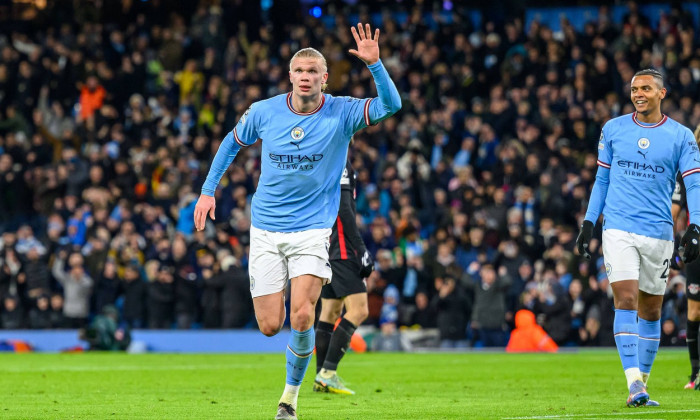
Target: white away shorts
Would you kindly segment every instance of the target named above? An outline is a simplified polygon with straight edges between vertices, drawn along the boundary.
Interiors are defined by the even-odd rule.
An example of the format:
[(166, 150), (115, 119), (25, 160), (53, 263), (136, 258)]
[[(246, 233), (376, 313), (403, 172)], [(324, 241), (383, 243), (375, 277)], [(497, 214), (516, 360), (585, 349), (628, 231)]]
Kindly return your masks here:
[(314, 229), (296, 232), (274, 232), (258, 229), (251, 225), (250, 237), (249, 272), (251, 294), (253, 298), (275, 293), (284, 290), (289, 279), (308, 274), (316, 276), (322, 279), (324, 285), (330, 282), (332, 271), (329, 261), (329, 240), (331, 233), (331, 229)]
[(639, 290), (654, 295), (663, 295), (665, 292), (674, 245), (673, 241), (662, 240), (614, 229), (608, 229), (603, 232), (602, 242), (604, 259), (607, 275), (610, 283), (623, 280), (639, 280)]

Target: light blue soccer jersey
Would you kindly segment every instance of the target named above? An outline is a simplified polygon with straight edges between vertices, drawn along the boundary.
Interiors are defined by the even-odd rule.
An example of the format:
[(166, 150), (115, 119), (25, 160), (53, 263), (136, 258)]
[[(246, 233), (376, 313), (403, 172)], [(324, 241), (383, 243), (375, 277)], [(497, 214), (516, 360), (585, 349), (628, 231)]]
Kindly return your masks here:
[(353, 134), (360, 129), (385, 119), (400, 109), (400, 98), (397, 90), (380, 61), (368, 67), (373, 74), (379, 95), (379, 99), (360, 99), (323, 94), (318, 108), (306, 114), (293, 110), (291, 93), (276, 96), (253, 104), (241, 118), (236, 126), (220, 146), (202, 190), (202, 194), (213, 195), (218, 182), (239, 149), (254, 144), (258, 139), (262, 139), (261, 174), (251, 207), (253, 226), (260, 229), (278, 232), (290, 232), (321, 228), (332, 228), (338, 213), (340, 194), (340, 179), (346, 162), (348, 145)]
[[(698, 223), (700, 219), (700, 155), (693, 133), (687, 128), (664, 115), (660, 122), (652, 125), (639, 123), (635, 113), (618, 117), (607, 122), (603, 127), (598, 147), (598, 171), (585, 219), (595, 223), (601, 211), (604, 217), (603, 229), (617, 229), (657, 239), (673, 240), (673, 222), (671, 218), (671, 197), (675, 187), (676, 174), (680, 171), (687, 189), (691, 223)], [(696, 201), (690, 206), (691, 194)]]

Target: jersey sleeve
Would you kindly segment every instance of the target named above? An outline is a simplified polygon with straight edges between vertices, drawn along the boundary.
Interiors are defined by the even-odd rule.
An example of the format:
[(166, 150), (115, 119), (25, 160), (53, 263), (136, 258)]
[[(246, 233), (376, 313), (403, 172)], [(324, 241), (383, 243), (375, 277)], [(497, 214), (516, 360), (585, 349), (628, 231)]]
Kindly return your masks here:
[(595, 182), (592, 190), (587, 211), (584, 219), (590, 221), (595, 224), (603, 210), (609, 185), (610, 170), (613, 156), (611, 144), (611, 137), (608, 132), (610, 130), (607, 123), (602, 130), (598, 145), (598, 169)]
[(232, 131), (235, 140), (241, 147), (245, 147), (254, 144), (259, 137), (258, 132), (258, 128), (260, 125), (260, 120), (261, 114), (260, 109), (263, 105), (258, 102), (251, 105), (241, 117)]
[(700, 151), (693, 135), (688, 129), (684, 129), (684, 137), (681, 148), (681, 153), (679, 163), (679, 168), (685, 187), (690, 223), (700, 224)]
[(598, 166), (605, 168), (610, 169), (612, 162), (612, 158), (613, 154), (612, 152), (611, 137), (608, 133), (608, 124), (606, 124), (601, 131), (601, 133), (598, 145), (598, 158), (597, 162)]
[(201, 193), (209, 196), (213, 196), (221, 178), (228, 168), (242, 147), (246, 147), (254, 143), (258, 138), (257, 134), (255, 104), (253, 104), (241, 117), (239, 121), (232, 131), (227, 134), (216, 153), (206, 179), (202, 187)]
[(368, 66), (373, 78), (378, 94), (377, 98), (362, 99), (348, 98), (345, 104), (345, 109), (347, 117), (347, 122), (351, 135), (362, 128), (378, 123), (396, 113), (401, 107), (401, 96), (380, 59), (378, 62)]
[(685, 208), (686, 202), (686, 196), (684, 183), (682, 178), (679, 173), (676, 178), (676, 182), (672, 196), (672, 203), (680, 206)]
[(348, 133), (351, 135), (363, 128), (371, 125), (369, 117), (369, 106), (373, 98), (366, 99), (362, 99), (347, 97), (342, 99), (343, 101), (343, 111), (346, 116), (346, 125)]

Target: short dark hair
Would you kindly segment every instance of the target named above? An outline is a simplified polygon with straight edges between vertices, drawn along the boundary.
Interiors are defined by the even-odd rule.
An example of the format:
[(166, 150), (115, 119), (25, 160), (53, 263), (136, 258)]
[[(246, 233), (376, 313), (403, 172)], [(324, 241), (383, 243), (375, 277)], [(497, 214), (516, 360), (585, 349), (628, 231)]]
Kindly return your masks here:
[(664, 81), (662, 73), (655, 69), (649, 68), (648, 69), (644, 69), (639, 71), (634, 74), (634, 77), (641, 76), (652, 76), (656, 81), (660, 89), (664, 87)]

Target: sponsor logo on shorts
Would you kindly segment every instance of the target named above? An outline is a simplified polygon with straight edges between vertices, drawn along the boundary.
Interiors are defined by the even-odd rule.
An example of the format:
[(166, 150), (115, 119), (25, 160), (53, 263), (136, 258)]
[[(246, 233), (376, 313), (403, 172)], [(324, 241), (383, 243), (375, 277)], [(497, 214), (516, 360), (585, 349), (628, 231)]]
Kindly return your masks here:
[(250, 289), (251, 291), (254, 290), (255, 284), (255, 280), (253, 276), (251, 274), (250, 279)]
[(609, 277), (612, 271), (612, 267), (610, 263), (605, 263), (607, 277), (608, 275)]

